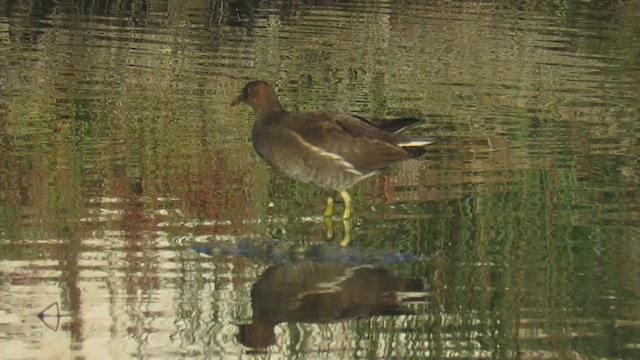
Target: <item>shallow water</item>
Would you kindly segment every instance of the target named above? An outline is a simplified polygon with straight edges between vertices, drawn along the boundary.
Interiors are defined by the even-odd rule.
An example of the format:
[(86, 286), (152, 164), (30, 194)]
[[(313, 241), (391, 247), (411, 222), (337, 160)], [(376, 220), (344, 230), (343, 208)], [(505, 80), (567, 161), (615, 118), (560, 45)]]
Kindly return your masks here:
[[(90, 2), (89, 1), (0, 1), (0, 314), (0, 345), (3, 359), (118, 359), (254, 357), (285, 358), (416, 358), (630, 359), (640, 357), (640, 139), (640, 35), (640, 1), (520, 2), (162, 1)], [(354, 203), (350, 245), (336, 245), (345, 228), (339, 220), (335, 222), (336, 239), (328, 242), (322, 213), (327, 191), (278, 177), (255, 155), (250, 142), (251, 109), (228, 106), (246, 81), (259, 78), (274, 83), (285, 107), (298, 110), (333, 109), (374, 117), (417, 116), (425, 122), (410, 132), (442, 139), (423, 159), (406, 162), (388, 172), (361, 182), (351, 190)]]

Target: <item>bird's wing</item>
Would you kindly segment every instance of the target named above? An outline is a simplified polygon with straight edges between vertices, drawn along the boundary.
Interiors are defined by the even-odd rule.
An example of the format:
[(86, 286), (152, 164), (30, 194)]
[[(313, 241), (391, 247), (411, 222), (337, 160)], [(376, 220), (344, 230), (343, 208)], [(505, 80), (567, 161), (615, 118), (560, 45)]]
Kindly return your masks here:
[(413, 118), (407, 118), (385, 119), (386, 120), (381, 119), (367, 118), (362, 116), (354, 115), (350, 115), (366, 123), (385, 131), (397, 134), (402, 132), (415, 126), (419, 124), (420, 120)]
[(322, 156), (333, 156), (338, 160), (347, 162), (360, 172), (366, 173), (390, 166), (395, 163), (412, 157), (406, 150), (395, 144), (397, 135), (382, 130), (359, 119), (346, 114), (336, 113), (305, 113), (313, 115), (305, 115), (297, 113), (285, 120), (287, 124), (283, 124), (287, 130), (295, 133), (303, 145)]

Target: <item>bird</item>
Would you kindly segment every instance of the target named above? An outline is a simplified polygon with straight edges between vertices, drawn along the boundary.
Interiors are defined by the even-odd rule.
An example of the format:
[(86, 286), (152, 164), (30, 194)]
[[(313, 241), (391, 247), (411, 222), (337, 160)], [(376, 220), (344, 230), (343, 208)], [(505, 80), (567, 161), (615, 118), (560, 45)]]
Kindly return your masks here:
[(414, 303), (426, 303), (427, 295), (423, 279), (405, 277), (395, 274), (389, 270), (372, 264), (351, 264), (334, 260), (316, 261), (306, 260), (275, 265), (267, 268), (253, 285), (250, 293), (253, 313), (251, 324), (240, 324), (237, 338), (243, 345), (257, 350), (264, 349), (276, 343), (274, 328), (281, 323), (310, 323), (314, 324), (331, 323), (357, 318), (370, 318), (376, 316), (395, 316), (416, 314), (409, 304)]
[[(257, 80), (246, 83), (240, 94), (231, 102), (232, 107), (241, 103), (249, 105), (254, 110), (254, 121), (252, 131), (252, 143), (257, 154), (280, 175), (296, 180), (339, 192), (344, 202), (343, 221), (350, 219), (352, 211), (352, 200), (347, 190), (356, 183), (400, 162), (423, 155), (426, 151), (425, 146), (434, 143), (436, 139), (429, 137), (407, 137), (399, 133), (421, 122), (414, 118), (404, 118), (392, 120), (380, 120), (334, 111), (297, 112), (285, 110), (274, 88), (267, 81)], [(329, 195), (324, 214), (327, 219), (333, 216), (334, 199)]]

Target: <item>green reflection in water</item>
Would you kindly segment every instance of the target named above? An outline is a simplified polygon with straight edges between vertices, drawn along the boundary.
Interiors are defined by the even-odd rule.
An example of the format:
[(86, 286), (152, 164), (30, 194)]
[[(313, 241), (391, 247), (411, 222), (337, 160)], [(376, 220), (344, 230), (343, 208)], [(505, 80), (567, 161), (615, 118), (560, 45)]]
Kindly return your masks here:
[[(466, 357), (637, 358), (639, 291), (638, 104), (638, 2), (528, 2), (516, 5), (490, 3), (440, 4), (376, 3), (358, 4), (257, 3), (249, 6), (218, 2), (210, 6), (192, 0), (179, 6), (162, 2), (36, 2), (5, 3), (0, 21), (0, 88), (0, 293), (3, 319), (19, 334), (2, 340), (21, 357), (37, 357), (42, 338), (64, 347), (42, 345), (51, 353), (91, 358), (108, 352), (92, 340), (105, 339), (125, 357), (212, 356), (248, 351), (235, 340), (237, 325), (251, 321), (250, 286), (278, 259), (229, 256), (200, 259), (189, 250), (193, 243), (252, 241), (259, 244), (278, 236), (301, 248), (324, 241), (325, 229), (319, 215), (326, 193), (313, 187), (278, 178), (254, 155), (249, 141), (251, 114), (227, 108), (229, 102), (248, 78), (266, 78), (279, 86), (285, 106), (292, 109), (338, 109), (364, 115), (420, 115), (426, 122), (419, 134), (432, 132), (445, 140), (422, 161), (408, 164), (356, 186), (352, 194), (358, 208), (352, 230), (353, 246), (424, 256), (415, 263), (389, 266), (396, 274), (423, 279), (429, 286), (429, 302), (412, 305), (418, 315), (401, 318), (371, 318), (322, 325), (289, 323), (277, 324), (278, 342), (268, 351), (286, 356), (401, 357)], [(57, 299), (67, 314), (58, 334), (32, 326), (26, 319)]]

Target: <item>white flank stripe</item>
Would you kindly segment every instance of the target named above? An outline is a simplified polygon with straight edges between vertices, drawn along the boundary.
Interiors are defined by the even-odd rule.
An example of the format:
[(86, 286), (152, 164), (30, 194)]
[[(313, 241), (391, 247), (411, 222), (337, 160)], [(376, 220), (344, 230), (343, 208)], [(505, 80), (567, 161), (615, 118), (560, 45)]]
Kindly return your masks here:
[(343, 157), (334, 153), (328, 152), (324, 150), (305, 141), (302, 137), (295, 133), (293, 134), (298, 137), (302, 144), (321, 156), (327, 157), (336, 160), (337, 163), (341, 165), (349, 172), (359, 176), (363, 176), (363, 173), (355, 169), (353, 165), (345, 160)]
[(340, 285), (350, 278), (353, 277), (356, 270), (362, 268), (374, 268), (370, 265), (362, 265), (346, 269), (344, 274), (340, 276), (336, 276), (333, 281), (321, 282), (317, 284), (315, 288), (309, 291), (299, 294), (297, 298), (300, 299), (309, 294), (332, 293), (338, 292), (344, 288)]

